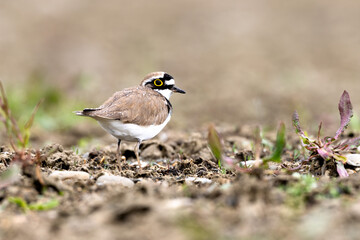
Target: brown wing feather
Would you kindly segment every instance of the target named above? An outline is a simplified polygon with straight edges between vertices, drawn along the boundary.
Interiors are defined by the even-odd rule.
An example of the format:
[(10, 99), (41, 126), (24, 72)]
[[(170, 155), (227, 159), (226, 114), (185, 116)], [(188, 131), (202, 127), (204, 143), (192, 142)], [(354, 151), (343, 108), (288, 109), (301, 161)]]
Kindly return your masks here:
[(125, 123), (132, 123), (144, 126), (156, 124), (155, 125), (161, 124), (167, 117), (169, 108), (166, 99), (160, 94), (146, 87), (141, 87), (130, 88), (117, 92), (103, 104), (98, 108), (90, 110), (92, 111), (82, 112), (88, 117), (119, 120)]

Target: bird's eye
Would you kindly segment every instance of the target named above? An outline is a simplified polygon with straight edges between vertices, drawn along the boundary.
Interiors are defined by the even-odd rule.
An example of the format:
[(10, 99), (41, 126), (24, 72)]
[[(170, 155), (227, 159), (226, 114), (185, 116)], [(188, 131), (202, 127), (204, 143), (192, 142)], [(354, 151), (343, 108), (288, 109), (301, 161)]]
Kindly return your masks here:
[(154, 85), (158, 87), (162, 86), (163, 85), (163, 81), (159, 79), (155, 79), (154, 81)]

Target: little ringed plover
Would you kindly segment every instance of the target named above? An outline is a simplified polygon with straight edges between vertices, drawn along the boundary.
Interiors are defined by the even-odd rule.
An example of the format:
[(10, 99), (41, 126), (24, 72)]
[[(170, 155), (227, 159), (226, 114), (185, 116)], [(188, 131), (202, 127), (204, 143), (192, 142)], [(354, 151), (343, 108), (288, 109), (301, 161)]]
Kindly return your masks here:
[(127, 88), (117, 92), (98, 108), (86, 108), (82, 111), (75, 111), (77, 115), (90, 117), (98, 121), (101, 126), (109, 133), (118, 139), (117, 152), (116, 156), (121, 170), (120, 157), (120, 145), (122, 140), (133, 142), (137, 142), (134, 150), (140, 169), (141, 167), (139, 157), (139, 147), (142, 141), (150, 139), (157, 135), (165, 126), (170, 120), (172, 112), (172, 106), (169, 100), (173, 92), (185, 94), (185, 91), (175, 86), (175, 82), (172, 76), (164, 72), (154, 72), (147, 75), (140, 84), (136, 87)]

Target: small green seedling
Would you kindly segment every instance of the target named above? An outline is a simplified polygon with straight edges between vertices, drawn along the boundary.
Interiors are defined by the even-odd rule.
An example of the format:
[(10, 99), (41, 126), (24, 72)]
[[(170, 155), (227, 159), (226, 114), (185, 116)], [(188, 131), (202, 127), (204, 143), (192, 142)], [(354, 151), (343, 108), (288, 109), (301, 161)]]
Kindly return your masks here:
[(337, 171), (340, 177), (348, 177), (348, 173), (345, 169), (344, 165), (347, 161), (345, 154), (352, 150), (356, 148), (360, 145), (360, 138), (355, 138), (340, 142), (338, 141), (340, 136), (344, 131), (348, 125), (352, 116), (352, 106), (348, 92), (344, 91), (340, 99), (338, 107), (340, 114), (340, 126), (336, 133), (334, 137), (330, 137), (320, 138), (320, 135), (322, 123), (320, 123), (318, 133), (317, 139), (310, 139), (304, 132), (300, 127), (299, 116), (296, 110), (293, 116), (293, 125), (295, 129), (301, 140), (302, 146), (310, 152), (310, 156), (306, 161), (315, 160), (321, 158), (324, 160), (324, 164), (322, 167), (322, 174), (324, 174), (327, 162), (331, 161), (335, 162), (337, 167)]
[(219, 167), (220, 169), (223, 161), (223, 147), (219, 135), (214, 126), (215, 125), (210, 125), (208, 129), (208, 144), (211, 151), (214, 157), (217, 161)]
[(30, 211), (28, 210), (37, 211), (45, 211), (50, 210), (57, 207), (59, 205), (59, 201), (56, 199), (52, 199), (46, 202), (42, 203), (34, 203), (28, 204), (23, 198), (19, 197), (10, 197), (9, 196), (8, 201), (15, 204), (19, 207), (25, 212)]
[[(237, 170), (241, 170), (235, 160), (235, 159), (226, 156), (223, 151), (223, 147), (222, 140), (215, 128), (214, 125), (210, 125), (208, 131), (208, 145), (210, 149), (220, 168), (224, 165), (225, 167), (234, 168)], [(255, 141), (255, 145), (256, 159), (266, 167), (268, 162), (274, 162), (278, 163), (281, 162), (281, 155), (285, 146), (285, 127), (284, 123), (281, 123), (277, 133), (277, 137), (274, 149), (272, 154), (268, 157), (261, 160), (260, 158), (261, 146), (262, 142), (259, 129), (257, 129), (256, 134), (257, 136)], [(246, 160), (245, 163), (246, 165)]]
[(277, 132), (277, 136), (275, 146), (272, 154), (268, 157), (264, 159), (264, 161), (265, 163), (270, 161), (271, 162), (280, 163), (281, 161), (281, 155), (286, 144), (286, 137), (285, 135), (286, 131), (285, 124), (281, 122)]
[[(32, 156), (26, 149), (29, 143), (31, 129), (33, 124), (35, 115), (37, 112), (42, 101), (42, 100), (38, 102), (33, 111), (30, 117), (27, 121), (24, 126), (20, 127), (18, 121), (14, 116), (10, 108), (9, 102), (2, 84), (0, 80), (0, 120), (5, 127), (8, 138), (9, 143), (14, 151), (15, 153), (13, 156), (11, 161), (14, 163), (18, 162), (24, 167), (28, 166), (32, 167), (35, 166), (35, 171), (30, 171), (34, 173), (34, 179), (44, 186), (44, 182), (41, 173), (40, 166), (34, 164), (39, 163), (41, 157), (40, 151), (36, 152), (35, 156)], [(4, 180), (0, 180), (0, 185), (8, 185), (10, 181)], [(17, 144), (14, 144), (16, 140)]]
[(212, 124), (211, 124), (208, 129), (208, 145), (212, 153), (218, 164), (219, 168), (223, 170), (223, 174), (227, 170), (221, 167), (223, 166), (226, 168), (236, 168), (234, 159), (228, 157), (224, 154), (223, 147), (223, 143), (222, 139), (216, 130), (214, 125)]

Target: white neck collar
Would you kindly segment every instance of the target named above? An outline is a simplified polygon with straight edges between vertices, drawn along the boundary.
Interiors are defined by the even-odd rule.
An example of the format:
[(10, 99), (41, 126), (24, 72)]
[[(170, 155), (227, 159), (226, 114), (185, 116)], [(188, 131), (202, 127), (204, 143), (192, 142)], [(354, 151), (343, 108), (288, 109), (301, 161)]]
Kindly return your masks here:
[(173, 92), (169, 89), (153, 89), (158, 92), (162, 95), (169, 100)]

